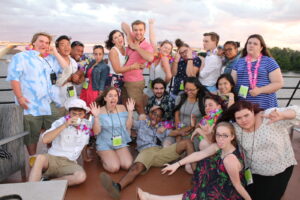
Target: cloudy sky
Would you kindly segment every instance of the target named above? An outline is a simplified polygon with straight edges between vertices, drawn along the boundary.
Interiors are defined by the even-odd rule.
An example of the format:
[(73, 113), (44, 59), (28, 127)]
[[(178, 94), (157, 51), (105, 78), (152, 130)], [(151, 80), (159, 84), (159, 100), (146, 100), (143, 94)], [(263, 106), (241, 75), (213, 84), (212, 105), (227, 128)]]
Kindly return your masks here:
[(32, 34), (39, 31), (45, 31), (57, 36), (64, 34), (71, 36), (75, 40), (79, 40), (85, 43), (102, 43), (107, 37), (110, 31), (114, 29), (120, 29), (120, 25), (122, 21), (130, 23), (136, 19), (140, 19), (147, 22), (149, 18), (154, 18), (156, 22), (155, 29), (158, 40), (168, 39), (173, 41), (178, 37), (189, 44), (194, 47), (202, 47), (202, 36), (204, 32), (216, 31), (221, 37), (221, 44), (228, 40), (240, 41), (242, 45), (250, 34), (258, 33), (264, 36), (268, 46), (287, 47), (300, 50), (300, 0), (294, 0), (195, 0), (0, 0), (1, 11), (0, 16), (0, 41), (12, 41), (25, 42), (30, 41)]

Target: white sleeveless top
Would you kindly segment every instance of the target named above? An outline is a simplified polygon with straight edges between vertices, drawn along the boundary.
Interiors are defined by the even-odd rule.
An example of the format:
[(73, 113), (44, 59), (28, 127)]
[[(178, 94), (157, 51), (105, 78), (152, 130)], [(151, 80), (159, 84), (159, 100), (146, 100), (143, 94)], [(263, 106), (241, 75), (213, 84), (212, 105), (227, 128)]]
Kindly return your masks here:
[[(120, 65), (122, 68), (125, 64), (126, 60), (126, 56), (123, 56), (122, 54), (117, 47), (113, 46), (115, 47), (111, 47), (113, 48), (117, 51), (119, 59)], [(110, 70), (110, 74), (123, 75), (120, 73), (117, 74), (114, 70), (111, 63), (110, 59), (108, 59), (108, 63)]]
[(157, 78), (161, 78), (161, 79), (165, 80), (166, 75), (164, 70), (161, 65), (161, 62), (159, 62), (159, 63), (156, 67), (154, 63), (151, 65), (150, 70), (150, 80), (153, 80)]

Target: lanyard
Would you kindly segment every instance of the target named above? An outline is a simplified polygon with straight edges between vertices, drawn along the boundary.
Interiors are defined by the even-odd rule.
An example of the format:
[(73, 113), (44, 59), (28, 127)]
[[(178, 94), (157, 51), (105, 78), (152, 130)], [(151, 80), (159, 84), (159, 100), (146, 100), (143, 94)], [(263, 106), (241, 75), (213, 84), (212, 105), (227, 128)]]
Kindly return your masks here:
[[(250, 163), (248, 167), (251, 169), (252, 165), (253, 155), (255, 140), (255, 135), (256, 131), (255, 128), (255, 124), (254, 127), (254, 131), (252, 145), (251, 155), (251, 159)], [(245, 157), (246, 155), (245, 151), (244, 153), (243, 142), (243, 135), (244, 133), (242, 129), (241, 142), (241, 144)]]
[[(114, 134), (114, 125), (113, 121), (112, 116), (113, 115), (109, 114), (108, 110), (105, 105), (105, 109), (111, 121), (112, 125), (112, 137), (116, 136)], [(116, 106), (115, 110), (116, 108), (116, 113), (118, 117), (120, 124), (122, 130), (120, 131), (123, 131), (123, 127), (121, 122), (117, 108)]]
[(251, 90), (252, 89), (256, 87), (258, 74), (258, 68), (260, 67), (261, 57), (262, 59), (262, 54), (260, 54), (257, 60), (257, 62), (254, 68), (254, 72), (252, 76), (251, 66), (252, 68), (251, 60), (251, 56), (247, 55), (246, 57), (247, 67), (248, 74), (250, 86)]

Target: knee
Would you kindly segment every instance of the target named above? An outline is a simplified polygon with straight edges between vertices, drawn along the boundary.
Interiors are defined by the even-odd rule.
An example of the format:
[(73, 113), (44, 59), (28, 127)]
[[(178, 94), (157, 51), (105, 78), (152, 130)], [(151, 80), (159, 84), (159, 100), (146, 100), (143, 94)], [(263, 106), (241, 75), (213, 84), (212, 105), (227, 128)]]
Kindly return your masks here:
[(130, 159), (131, 160), (127, 160), (121, 164), (121, 168), (126, 170), (130, 169), (130, 168), (132, 165), (132, 160)]
[(137, 175), (144, 171), (146, 169), (144, 165), (141, 163), (134, 163), (130, 169), (130, 170), (132, 173)]
[(44, 155), (40, 154), (39, 156), (38, 154), (34, 162), (33, 166), (37, 165), (42, 166), (43, 166), (46, 161), (47, 161), (47, 157)]
[(109, 172), (111, 173), (115, 173), (119, 171), (120, 169), (120, 164), (118, 163), (111, 163), (107, 164), (103, 164), (104, 169)]
[(74, 184), (79, 184), (83, 183), (86, 179), (86, 173), (83, 171), (78, 171), (74, 173), (74, 177), (75, 179)]

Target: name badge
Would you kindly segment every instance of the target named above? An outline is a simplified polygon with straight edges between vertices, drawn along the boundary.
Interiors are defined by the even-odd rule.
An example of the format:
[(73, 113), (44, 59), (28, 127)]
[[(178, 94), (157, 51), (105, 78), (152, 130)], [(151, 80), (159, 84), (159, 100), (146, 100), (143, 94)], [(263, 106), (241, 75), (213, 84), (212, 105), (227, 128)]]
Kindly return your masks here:
[(179, 90), (182, 91), (184, 90), (184, 82), (182, 80), (180, 84)]
[(253, 183), (253, 179), (251, 170), (249, 169), (251, 168), (247, 168), (245, 171), (245, 177), (247, 185), (249, 185)]
[(152, 80), (149, 80), (148, 88), (149, 87), (151, 90), (152, 88)]
[(113, 136), (112, 141), (112, 143), (114, 147), (119, 146), (122, 144), (122, 137), (120, 136)]
[(249, 87), (247, 86), (241, 85), (238, 93), (238, 96), (245, 98), (246, 98), (248, 93)]
[(68, 96), (70, 97), (74, 97), (75, 95), (75, 93), (74, 86), (71, 86), (67, 88)]
[(89, 82), (90, 81), (86, 78), (83, 84), (83, 88), (86, 89), (88, 89)]

